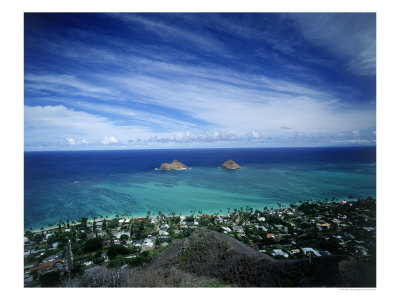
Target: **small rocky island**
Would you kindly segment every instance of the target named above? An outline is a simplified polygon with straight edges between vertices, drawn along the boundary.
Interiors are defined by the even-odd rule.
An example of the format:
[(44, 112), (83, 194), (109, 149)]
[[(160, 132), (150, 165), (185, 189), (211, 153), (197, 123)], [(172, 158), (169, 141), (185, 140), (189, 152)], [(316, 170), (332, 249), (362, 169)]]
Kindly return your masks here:
[(228, 160), (222, 164), (221, 167), (225, 169), (228, 169), (232, 170), (241, 168), (241, 166), (237, 164), (237, 163), (232, 160)]
[(188, 169), (188, 167), (182, 163), (177, 160), (173, 160), (173, 162), (171, 163), (164, 163), (158, 168), (161, 170), (184, 170)]

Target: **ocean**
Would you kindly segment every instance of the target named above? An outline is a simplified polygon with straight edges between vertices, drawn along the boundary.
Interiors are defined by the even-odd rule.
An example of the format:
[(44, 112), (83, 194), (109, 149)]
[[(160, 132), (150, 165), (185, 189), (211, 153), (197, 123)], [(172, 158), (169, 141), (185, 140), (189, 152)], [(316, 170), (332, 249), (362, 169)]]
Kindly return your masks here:
[[(145, 216), (149, 210), (153, 216), (161, 210), (165, 215), (174, 212), (179, 214), (227, 212), (228, 208), (232, 209), (249, 206), (258, 209), (277, 207), (278, 203), (287, 205), (304, 200), (346, 199), (350, 195), (363, 198), (370, 196), (376, 197), (376, 147), (350, 147), (348, 148), (274, 148), (252, 149), (198, 149), (82, 151), (24, 152), (24, 229), (37, 229), (62, 220), (73, 221), (85, 216), (90, 218), (104, 216), (112, 217), (118, 214), (128, 214), (132, 216)], [(155, 170), (164, 162), (171, 162), (174, 158), (192, 168), (184, 171), (165, 171)], [(229, 158), (235, 161), (243, 168), (236, 170), (227, 170), (217, 167)]]

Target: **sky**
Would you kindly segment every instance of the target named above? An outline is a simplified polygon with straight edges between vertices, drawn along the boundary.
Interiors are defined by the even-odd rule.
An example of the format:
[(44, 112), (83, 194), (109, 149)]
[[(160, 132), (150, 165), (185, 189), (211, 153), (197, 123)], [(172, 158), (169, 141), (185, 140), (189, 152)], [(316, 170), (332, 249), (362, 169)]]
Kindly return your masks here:
[(67, 150), (177, 148), (277, 147), (348, 146), (374, 146), (376, 141), (376, 15), (372, 13), (287, 13), (180, 14), (160, 13), (103, 13), (99, 14), (45, 13), (24, 13), (24, 150)]

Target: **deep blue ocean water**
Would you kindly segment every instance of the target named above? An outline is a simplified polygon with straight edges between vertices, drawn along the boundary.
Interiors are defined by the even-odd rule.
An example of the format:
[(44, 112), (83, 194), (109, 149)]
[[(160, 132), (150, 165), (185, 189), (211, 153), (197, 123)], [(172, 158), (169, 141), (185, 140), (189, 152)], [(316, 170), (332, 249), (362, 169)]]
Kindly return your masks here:
[[(376, 147), (360, 147), (358, 148), (291, 148), (233, 149), (136, 150), (102, 151), (25, 152), (24, 177), (24, 229), (44, 227), (61, 219), (72, 221), (84, 216), (90, 217), (109, 216), (124, 213), (128, 213), (134, 216), (144, 216), (149, 210), (153, 215), (161, 211), (166, 214), (172, 212), (188, 214), (192, 211), (210, 213), (248, 206), (255, 208), (276, 207), (277, 203), (288, 204), (308, 199), (321, 200), (335, 198), (344, 199), (351, 195), (358, 197), (376, 196)], [(159, 171), (154, 169), (164, 162), (170, 162), (177, 159), (192, 168), (184, 171)], [(232, 159), (241, 165), (241, 170), (225, 170), (217, 167), (228, 159)]]

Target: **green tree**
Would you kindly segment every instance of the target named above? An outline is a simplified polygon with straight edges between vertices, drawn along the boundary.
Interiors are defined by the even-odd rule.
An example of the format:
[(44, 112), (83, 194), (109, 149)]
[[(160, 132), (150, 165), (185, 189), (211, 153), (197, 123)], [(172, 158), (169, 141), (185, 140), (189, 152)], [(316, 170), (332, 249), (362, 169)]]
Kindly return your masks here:
[(107, 255), (112, 259), (118, 255), (125, 255), (129, 254), (129, 250), (125, 247), (121, 245), (114, 245), (116, 244), (112, 245), (111, 246), (107, 251)]
[(130, 237), (126, 234), (122, 234), (120, 237), (120, 240), (128, 240), (129, 238)]
[(103, 239), (99, 237), (95, 237), (97, 238), (93, 238), (86, 241), (83, 247), (84, 251), (87, 252), (93, 252), (97, 250), (102, 248), (103, 244)]
[(87, 227), (87, 223), (88, 219), (87, 217), (82, 217), (81, 219), (81, 223), (84, 227), (85, 229)]

